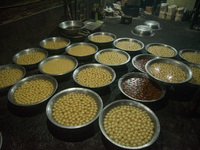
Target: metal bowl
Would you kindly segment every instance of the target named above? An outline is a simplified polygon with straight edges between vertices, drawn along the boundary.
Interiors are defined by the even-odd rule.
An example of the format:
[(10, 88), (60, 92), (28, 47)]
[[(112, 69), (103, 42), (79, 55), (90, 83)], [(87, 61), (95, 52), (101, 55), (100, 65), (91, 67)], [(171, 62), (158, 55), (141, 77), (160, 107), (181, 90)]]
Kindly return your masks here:
[[(144, 46), (143, 42), (140, 41), (136, 39), (132, 38), (128, 38), (124, 37), (126, 38), (120, 38), (116, 39), (113, 43), (113, 46), (118, 49), (120, 49), (127, 52), (127, 53), (132, 54), (136, 54), (141, 53), (141, 52), (144, 47)], [(136, 44), (138, 44), (136, 45), (140, 47), (133, 47), (133, 49), (129, 50), (125, 48), (119, 47), (116, 45), (120, 42), (128, 42), (132, 43), (132, 42)]]
[[(151, 43), (145, 46), (145, 50), (149, 53), (154, 55), (157, 56), (165, 58), (171, 58), (175, 57), (178, 53), (176, 49), (173, 47), (169, 45), (161, 43)], [(154, 50), (154, 52), (149, 52), (148, 48), (152, 47), (150, 46), (160, 46), (164, 48), (169, 48), (167, 49), (162, 50), (158, 49)], [(169, 55), (170, 50), (171, 52)]]
[[(116, 78), (116, 74), (114, 70), (110, 67), (102, 64), (94, 63), (90, 63), (92, 64), (86, 64), (79, 67), (73, 72), (73, 80), (79, 85), (83, 87), (88, 88), (95, 90), (97, 90), (97, 91), (102, 89), (106, 89), (104, 88), (107, 87), (112, 83), (113, 83)], [(76, 78), (77, 78), (78, 73), (84, 69), (89, 68), (91, 68), (92, 67), (105, 69), (110, 72), (112, 76), (112, 80), (108, 83), (104, 85), (96, 87), (90, 86), (92, 87), (84, 85), (78, 82)], [(94, 80), (96, 79), (91, 79)]]
[[(65, 48), (71, 44), (71, 42), (68, 38), (58, 37), (50, 37), (48, 38), (47, 38), (43, 40), (39, 43), (40, 47), (43, 47), (41, 48), (46, 49), (49, 53), (50, 54), (63, 54), (65, 52)], [(60, 48), (59, 44), (58, 47), (54, 48), (45, 48), (45, 45), (49, 42), (53, 42), (54, 44), (59, 41), (64, 41), (66, 43), (63, 47), (63, 44)]]
[(144, 37), (150, 37), (155, 35), (155, 34), (151, 28), (149, 26), (145, 25), (139, 25), (135, 27), (132, 31), (133, 34), (137, 36)]
[[(41, 62), (40, 63), (38, 66), (38, 68), (41, 73), (55, 77), (57, 79), (61, 78), (62, 77), (66, 77), (70, 75), (75, 69), (75, 67), (76, 69), (78, 65), (78, 61), (73, 57), (65, 55), (55, 55), (50, 57), (49, 57), (44, 60)], [(43, 69), (44, 65), (53, 60), (58, 60), (60, 59), (64, 59), (72, 61), (74, 63), (74, 67), (70, 70), (67, 70), (66, 72), (58, 74), (51, 74), (43, 71)], [(59, 64), (60, 66), (57, 65), (58, 68), (62, 67), (64, 64)], [(55, 69), (53, 68), (57, 66), (52, 66), (51, 70), (52, 69)]]
[[(138, 72), (132, 72), (124, 75), (118, 80), (118, 87), (120, 90), (122, 94), (131, 99), (140, 102), (154, 102), (162, 99), (165, 95), (166, 91), (165, 87), (159, 84), (153, 80), (149, 78), (147, 74)], [(135, 94), (132, 96), (131, 97), (130, 93), (127, 93), (123, 88), (125, 83), (129, 84), (127, 86), (130, 88), (133, 88), (134, 90), (131, 94)], [(132, 84), (131, 79), (134, 79)], [(130, 90), (132, 89), (128, 89)], [(145, 80), (142, 80), (143, 79)]]
[[(112, 47), (112, 44), (115, 39), (116, 39), (116, 35), (112, 33), (106, 32), (97, 32), (93, 33), (88, 36), (88, 40), (96, 45), (100, 48), (107, 48)], [(92, 36), (93, 38), (95, 36), (108, 36), (112, 38), (113, 39), (106, 42), (99, 42), (91, 40)]]
[(67, 35), (68, 34), (72, 35), (77, 33), (81, 30), (85, 28), (85, 24), (83, 22), (76, 20), (71, 20), (62, 22), (59, 24), (59, 28), (62, 33)]
[(188, 81), (188, 84), (194, 87), (199, 86), (200, 86), (200, 65), (186, 62), (183, 62), (191, 69), (192, 73), (192, 77), (191, 80)]
[(158, 58), (160, 58), (154, 55), (148, 54), (139, 54), (137, 55), (132, 58), (132, 64), (134, 67), (135, 68), (139, 71), (140, 71), (144, 73), (146, 73), (145, 66), (148, 61), (152, 59)]
[[(199, 50), (189, 49), (183, 49), (179, 51), (179, 56), (180, 56), (182, 60), (189, 62), (189, 63), (198, 64), (200, 65), (200, 51)], [(193, 54), (188, 56), (187, 57), (186, 59), (183, 55), (184, 54), (185, 54), (188, 53)]]
[[(157, 139), (160, 133), (160, 124), (158, 119), (154, 112), (146, 106), (142, 104), (141, 103), (126, 99), (120, 99), (122, 100), (117, 100), (107, 105), (103, 110), (100, 116), (99, 117), (99, 125), (101, 132), (106, 139), (111, 143), (119, 148), (127, 149), (131, 150), (136, 149), (141, 149), (149, 146), (153, 144)], [(118, 143), (111, 139), (109, 135), (106, 132), (104, 128), (104, 123), (103, 125), (104, 119), (105, 117), (108, 112), (113, 109), (117, 107), (122, 105), (133, 106), (142, 110), (147, 113), (150, 117), (155, 126), (154, 131), (153, 138), (147, 143), (143, 145), (135, 147), (130, 147), (118, 144)]]
[[(46, 50), (39, 48), (29, 48), (24, 50), (23, 50), (17, 53), (13, 56), (13, 61), (14, 63), (22, 66), (29, 70), (31, 69), (35, 69), (37, 68), (39, 63), (43, 60), (48, 57), (48, 52)], [(43, 54), (44, 54), (44, 58), (34, 63), (25, 64), (21, 64), (16, 61), (23, 55), (27, 55), (35, 52), (39, 52)], [(32, 61), (33, 57), (29, 58), (28, 59), (28, 55), (26, 60), (25, 58), (26, 63), (31, 59)], [(39, 56), (35, 56), (36, 58)]]
[[(83, 128), (94, 122), (99, 116), (103, 108), (103, 103), (101, 98), (98, 94), (91, 90), (84, 88), (79, 88), (75, 87), (77, 88), (69, 88), (61, 91), (53, 96), (49, 101), (46, 107), (46, 114), (49, 120), (55, 125), (61, 128), (66, 129), (70, 129), (68, 130)], [(65, 95), (69, 94), (72, 93), (83, 93), (88, 95), (92, 97), (93, 97), (97, 104), (98, 109), (96, 114), (93, 119), (86, 123), (81, 125), (73, 126), (67, 126), (59, 123), (53, 118), (52, 113), (52, 109), (55, 102), (60, 98)]]
[[(122, 69), (121, 67), (127, 64), (130, 60), (130, 56), (127, 52), (119, 50), (120, 49), (107, 48), (109, 49), (105, 49), (98, 51), (95, 55), (95, 60), (99, 63), (112, 67), (114, 69), (118, 68)], [(108, 63), (104, 61), (99, 60), (98, 57), (103, 54), (105, 53), (108, 52), (112, 53), (112, 57), (111, 55), (109, 56), (108, 54), (107, 60), (108, 62), (108, 60), (114, 62), (112, 63)], [(126, 57), (126, 60), (122, 62), (119, 63), (119, 58), (121, 57), (124, 56), (125, 59)], [(118, 54), (122, 55), (122, 56), (114, 57), (113, 55), (116, 54), (116, 55)]]
[[(45, 102), (56, 92), (58, 85), (58, 84), (55, 78), (52, 77), (48, 75), (38, 74), (37, 75), (33, 75), (25, 78), (16, 83), (15, 85), (11, 87), (8, 93), (8, 98), (11, 103), (16, 106), (23, 107), (28, 107), (28, 108), (32, 106), (36, 106)], [(14, 95), (15, 91), (23, 84), (27, 84), (25, 83), (35, 80), (39, 80), (37, 79), (42, 79), (47, 80), (52, 83), (54, 88), (52, 92), (49, 96), (42, 100), (36, 103), (30, 104), (21, 104), (16, 102), (14, 98)]]
[[(91, 43), (85, 42), (78, 42), (80, 43), (76, 43), (72, 44), (65, 49), (65, 50), (67, 54), (72, 56), (74, 57), (79, 61), (88, 61), (89, 58), (89, 60), (93, 59), (93, 58), (95, 54), (98, 50), (98, 47), (95, 45)], [(93, 53), (87, 54), (80, 56), (71, 54), (70, 52), (71, 48), (77, 47), (78, 46), (82, 46), (84, 47), (80, 49), (76, 49), (76, 51), (87, 50), (88, 48), (86, 46), (92, 47), (95, 51)]]
[[(187, 65), (180, 61), (174, 59), (164, 58), (156, 58), (158, 59), (149, 60), (145, 66), (145, 70), (146, 70), (148, 75), (153, 79), (163, 84), (168, 85), (172, 85), (181, 84), (189, 81), (192, 77), (192, 72), (190, 68)], [(185, 78), (181, 75), (178, 74), (181, 73), (176, 70), (173, 71), (171, 66), (169, 69), (162, 66), (160, 66), (159, 68), (158, 63), (164, 63), (177, 67), (182, 70), (185, 74), (186, 76)], [(163, 74), (162, 77), (157, 77), (150, 72), (150, 69), (149, 69), (152, 64), (156, 64), (157, 66), (152, 70), (156, 71), (156, 75), (160, 75)], [(170, 79), (174, 79), (173, 81), (169, 81)], [(160, 78), (164, 78), (168, 79), (166, 80)], [(163, 71), (160, 71), (160, 69), (163, 69)], [(178, 78), (178, 81), (174, 81), (175, 79), (177, 80)], [(182, 79), (183, 78), (185, 79)]]
[(145, 21), (144, 24), (148, 26), (153, 30), (161, 30), (161, 27), (159, 22), (151, 20), (147, 20), (149, 21)]
[[(0, 74), (1, 72), (2, 71), (6, 69), (10, 69), (15, 68), (13, 69), (18, 69), (22, 72), (22, 76), (15, 82), (9, 85), (4, 87), (0, 87), (0, 92), (4, 92), (9, 90), (9, 88), (15, 84), (23, 78), (24, 78), (24, 77), (26, 73), (26, 71), (24, 67), (16, 64), (8, 64), (0, 66)], [(13, 74), (12, 75), (8, 77), (7, 75), (5, 79), (6, 80), (10, 80), (9, 77), (13, 77), (12, 78), (16, 76), (17, 75)], [(2, 82), (1, 80), (0, 82)]]

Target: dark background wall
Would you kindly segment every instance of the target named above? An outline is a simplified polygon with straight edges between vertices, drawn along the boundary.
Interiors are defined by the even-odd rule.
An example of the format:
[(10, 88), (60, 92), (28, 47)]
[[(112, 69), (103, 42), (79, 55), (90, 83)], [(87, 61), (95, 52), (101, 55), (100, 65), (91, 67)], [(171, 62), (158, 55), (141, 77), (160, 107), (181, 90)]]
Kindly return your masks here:
[[(88, 19), (90, 16), (90, 12), (94, 2), (98, 0), (93, 0), (88, 3), (89, 0), (81, 0), (82, 3), (74, 4), (75, 1), (71, 0), (28, 0), (24, 1), (16, 0), (12, 0), (8, 1), (0, 0), (0, 59), (0, 65), (6, 64), (11, 62), (14, 55), (19, 51), (26, 49), (26, 48), (39, 47), (39, 42), (45, 38), (52, 36), (57, 36), (53, 33), (58, 27), (59, 23), (66, 20), (70, 20), (66, 7), (69, 5), (71, 9), (71, 13), (74, 14), (74, 7), (76, 6), (78, 11), (80, 9), (80, 5), (86, 9), (86, 14), (85, 19)], [(75, 19), (74, 17), (70, 19)]]
[(35, 47), (39, 47), (39, 42), (43, 39), (49, 36), (53, 30), (57, 28), (58, 25), (62, 20), (64, 12), (62, 7), (58, 7), (35, 15), (30, 16), (26, 18), (15, 21), (2, 25), (0, 25), (0, 32), (1, 30), (0, 37), (0, 65), (8, 63), (12, 61), (12, 58), (15, 53), (21, 50), (28, 48)]
[[(0, 0), (0, 25), (15, 21), (26, 17), (46, 11), (47, 11), (54, 8), (65, 5), (65, 8), (67, 8), (67, 4), (68, 5), (72, 13), (73, 15), (76, 7), (76, 11), (80, 13), (83, 13), (84, 9), (87, 16), (87, 17), (91, 10), (91, 8), (93, 5), (93, 3), (98, 2), (99, 4), (103, 1), (99, 0)], [(68, 15), (68, 12), (65, 13)]]
[(62, 5), (64, 0), (8, 0), (0, 0), (0, 24), (3, 24), (11, 22), (17, 20), (33, 15), (59, 6)]

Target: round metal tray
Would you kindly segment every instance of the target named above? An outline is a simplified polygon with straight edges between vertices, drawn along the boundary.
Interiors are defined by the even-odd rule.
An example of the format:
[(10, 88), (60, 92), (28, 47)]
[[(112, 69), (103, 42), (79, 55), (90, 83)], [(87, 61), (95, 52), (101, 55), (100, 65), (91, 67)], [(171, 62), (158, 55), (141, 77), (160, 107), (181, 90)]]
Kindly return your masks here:
[(131, 32), (133, 32), (131, 33), (137, 36), (144, 37), (150, 37), (155, 35), (155, 34), (151, 28), (149, 26), (145, 25), (140, 25), (136, 26)]
[(161, 30), (162, 29), (159, 22), (151, 20), (147, 20), (149, 21), (145, 21), (144, 24), (148, 26), (153, 30)]

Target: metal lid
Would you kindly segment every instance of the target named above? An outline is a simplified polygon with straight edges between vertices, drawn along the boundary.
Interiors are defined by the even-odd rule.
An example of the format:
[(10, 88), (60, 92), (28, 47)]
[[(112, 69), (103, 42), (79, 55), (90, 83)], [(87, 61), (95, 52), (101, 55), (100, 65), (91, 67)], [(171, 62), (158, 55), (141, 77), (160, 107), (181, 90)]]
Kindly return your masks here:
[(132, 30), (132, 33), (135, 35), (143, 37), (150, 37), (154, 35), (155, 35), (155, 34), (151, 28), (149, 26), (145, 25), (139, 25), (135, 27), (136, 28)]
[(148, 26), (153, 30), (160, 30), (161, 29), (160, 24), (159, 22), (151, 20), (147, 20), (149, 21), (145, 21), (144, 24)]

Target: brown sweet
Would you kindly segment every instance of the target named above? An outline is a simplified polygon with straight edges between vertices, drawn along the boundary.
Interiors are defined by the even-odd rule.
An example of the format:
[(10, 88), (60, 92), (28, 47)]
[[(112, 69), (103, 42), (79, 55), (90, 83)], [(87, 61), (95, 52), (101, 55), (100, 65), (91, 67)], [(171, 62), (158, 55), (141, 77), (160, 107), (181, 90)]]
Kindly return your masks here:
[(140, 70), (144, 72), (146, 72), (145, 67), (146, 63), (150, 60), (152, 59), (150, 58), (140, 58), (142, 59), (138, 59), (135, 63), (135, 64), (138, 68)]
[(141, 77), (132, 77), (134, 78), (129, 78), (122, 82), (122, 88), (125, 93), (129, 96), (135, 99), (142, 100), (153, 100), (157, 99), (161, 96), (162, 92), (160, 88), (156, 87), (149, 79)]

